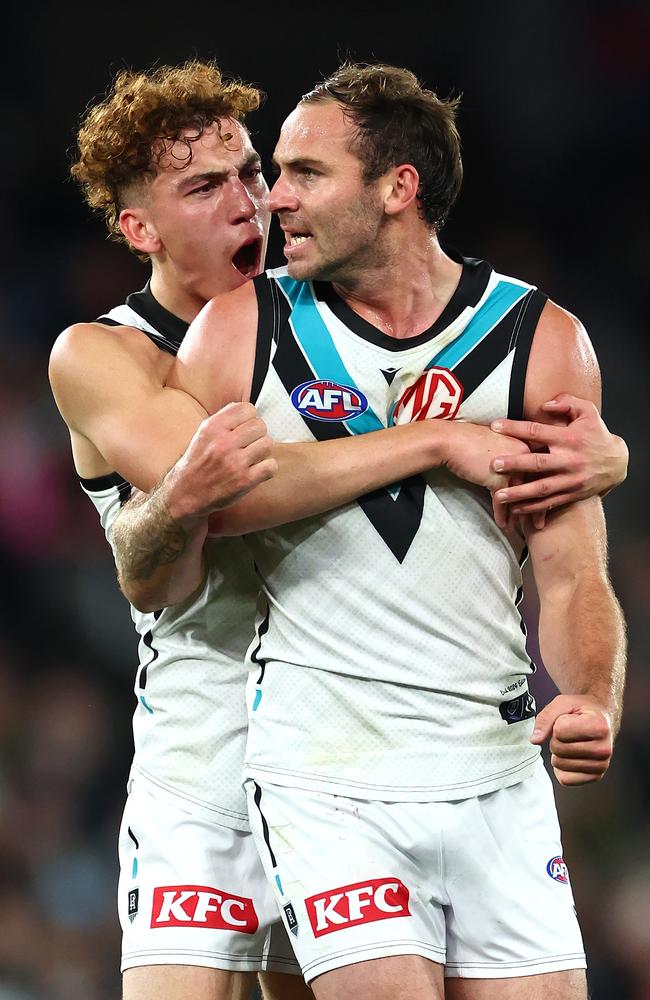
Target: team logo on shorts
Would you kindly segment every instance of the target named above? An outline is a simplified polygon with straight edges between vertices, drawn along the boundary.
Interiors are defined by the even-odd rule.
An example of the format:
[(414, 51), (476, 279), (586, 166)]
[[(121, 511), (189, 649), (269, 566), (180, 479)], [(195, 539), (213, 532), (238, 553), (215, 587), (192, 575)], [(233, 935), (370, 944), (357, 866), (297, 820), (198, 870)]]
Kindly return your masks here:
[(258, 927), (258, 919), (252, 899), (233, 895), (212, 887), (190, 885), (157, 887), (154, 889), (151, 923), (151, 928), (176, 927), (199, 927), (235, 931), (246, 934), (254, 934)]
[(314, 420), (330, 422), (351, 420), (365, 412), (369, 406), (365, 396), (357, 389), (328, 380), (312, 380), (297, 386), (291, 394), (291, 402), (301, 415)]
[(464, 392), (463, 386), (451, 369), (432, 367), (426, 370), (414, 383), (405, 390), (397, 403), (393, 412), (393, 423), (402, 424), (428, 419), (451, 419), (455, 417), (462, 401)]
[(298, 920), (291, 902), (289, 902), (282, 907), (287, 921), (287, 925), (289, 930), (294, 936), (298, 937)]
[(364, 923), (393, 918), (410, 916), (409, 903), (409, 890), (397, 877), (384, 879), (373, 879), (340, 887), (308, 897), (305, 901), (308, 916), (315, 937), (317, 937)]
[(546, 870), (550, 877), (563, 884), (568, 884), (569, 882), (568, 868), (562, 856), (555, 856), (549, 860)]
[(128, 905), (127, 914), (130, 922), (133, 922), (138, 912), (139, 904), (139, 888), (132, 888), (128, 893)]

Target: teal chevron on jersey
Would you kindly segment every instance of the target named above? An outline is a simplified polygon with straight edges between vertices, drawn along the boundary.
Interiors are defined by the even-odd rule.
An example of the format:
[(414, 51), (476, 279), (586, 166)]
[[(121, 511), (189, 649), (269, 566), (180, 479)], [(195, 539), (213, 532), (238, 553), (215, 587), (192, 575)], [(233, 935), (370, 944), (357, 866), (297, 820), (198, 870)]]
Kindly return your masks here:
[(457, 364), (477, 345), (514, 305), (528, 294), (530, 287), (501, 280), (469, 322), (459, 337), (432, 358), (426, 367), (438, 366), (448, 368), (452, 368)]
[[(317, 378), (323, 380), (330, 380), (338, 384), (348, 386), (359, 391), (355, 381), (349, 373), (334, 344), (331, 334), (319, 313), (310, 285), (293, 279), (287, 276), (279, 276), (276, 280), (280, 284), (292, 307), (291, 322), (295, 335)], [(346, 426), (351, 433), (360, 434), (381, 429), (385, 427), (369, 405), (366, 411), (348, 422)]]

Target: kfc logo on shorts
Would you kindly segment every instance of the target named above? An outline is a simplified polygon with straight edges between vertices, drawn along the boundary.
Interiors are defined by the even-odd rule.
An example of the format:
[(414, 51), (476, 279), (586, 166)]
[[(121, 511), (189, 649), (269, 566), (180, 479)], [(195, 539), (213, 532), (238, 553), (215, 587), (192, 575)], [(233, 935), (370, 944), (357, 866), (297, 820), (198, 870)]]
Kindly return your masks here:
[(254, 934), (258, 927), (258, 919), (252, 899), (236, 896), (211, 887), (188, 885), (159, 887), (154, 888), (151, 925), (152, 928), (172, 927), (200, 927), (236, 931), (246, 934)]
[(568, 868), (562, 856), (555, 856), (547, 863), (547, 872), (552, 879), (565, 885), (569, 883)]
[(452, 371), (446, 368), (430, 367), (413, 384), (406, 389), (398, 401), (393, 412), (393, 423), (402, 424), (428, 419), (451, 419), (455, 417), (462, 401), (464, 392), (463, 386)]
[(393, 918), (410, 916), (409, 904), (409, 892), (405, 885), (397, 878), (371, 879), (370, 880), (336, 888), (307, 898), (304, 903), (315, 938), (359, 924)]
[(291, 402), (301, 415), (311, 419), (329, 422), (339, 422), (353, 419), (367, 410), (368, 402), (365, 396), (357, 389), (328, 380), (311, 380), (296, 387), (291, 394)]

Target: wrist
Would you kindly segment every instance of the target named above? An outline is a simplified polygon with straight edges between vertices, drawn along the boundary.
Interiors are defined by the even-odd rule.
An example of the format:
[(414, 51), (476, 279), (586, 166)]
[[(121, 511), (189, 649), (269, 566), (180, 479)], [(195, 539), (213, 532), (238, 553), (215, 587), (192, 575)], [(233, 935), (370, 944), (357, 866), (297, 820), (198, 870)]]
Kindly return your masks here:
[(207, 525), (208, 519), (205, 513), (196, 511), (193, 507), (193, 495), (187, 491), (182, 475), (175, 465), (163, 479), (157, 491), (157, 496), (162, 516), (171, 524), (182, 529), (186, 532), (193, 532), (203, 527), (207, 532)]
[(453, 421), (431, 419), (426, 421), (429, 431), (427, 440), (429, 452), (430, 468), (438, 468), (446, 466), (450, 463), (456, 446), (457, 436), (457, 426)]

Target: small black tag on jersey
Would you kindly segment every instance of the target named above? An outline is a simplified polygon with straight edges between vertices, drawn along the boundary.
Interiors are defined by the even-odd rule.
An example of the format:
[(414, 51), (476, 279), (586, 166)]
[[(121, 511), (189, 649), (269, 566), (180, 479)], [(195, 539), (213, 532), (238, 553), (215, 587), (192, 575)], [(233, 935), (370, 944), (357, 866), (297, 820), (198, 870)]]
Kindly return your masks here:
[(130, 921), (133, 922), (138, 912), (139, 902), (139, 888), (134, 888), (129, 891), (128, 896), (128, 916)]
[(502, 702), (499, 707), (500, 714), (503, 720), (509, 725), (515, 723), (534, 717), (536, 714), (536, 707), (534, 697), (528, 692), (526, 692), (516, 698), (508, 701)]
[(289, 930), (294, 936), (298, 937), (298, 921), (293, 907), (291, 902), (284, 905), (283, 909), (286, 917)]
[(396, 375), (400, 369), (379, 369), (389, 385), (391, 385)]

